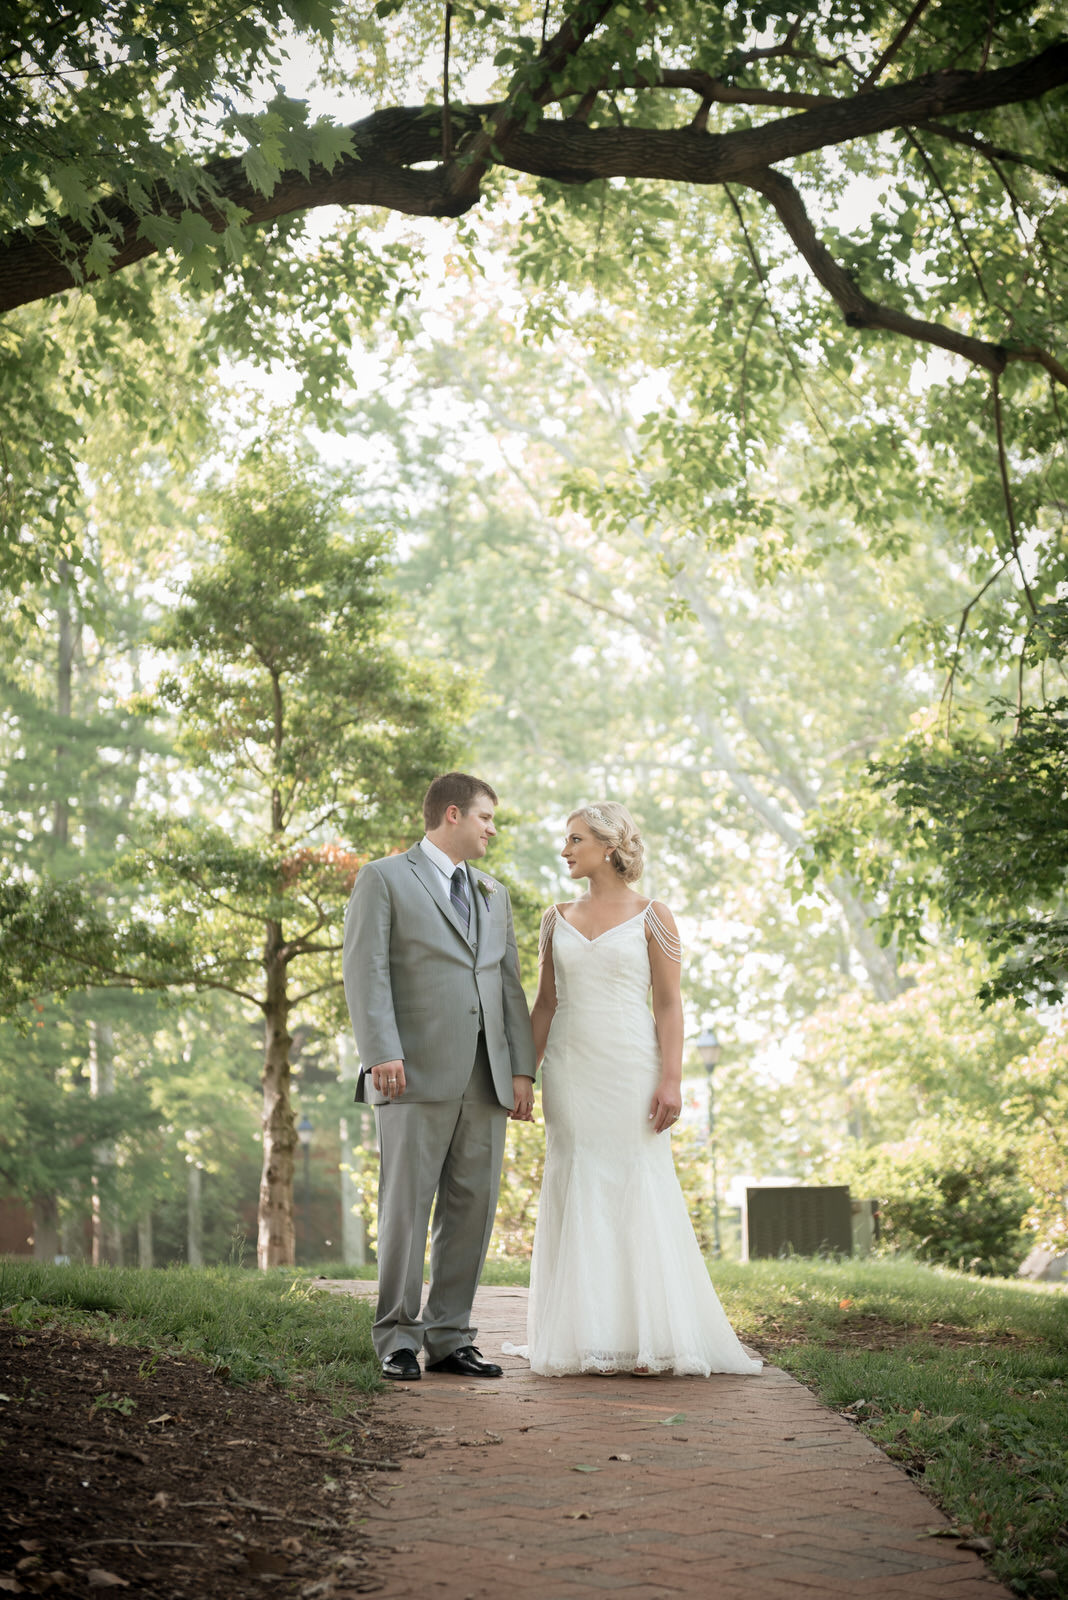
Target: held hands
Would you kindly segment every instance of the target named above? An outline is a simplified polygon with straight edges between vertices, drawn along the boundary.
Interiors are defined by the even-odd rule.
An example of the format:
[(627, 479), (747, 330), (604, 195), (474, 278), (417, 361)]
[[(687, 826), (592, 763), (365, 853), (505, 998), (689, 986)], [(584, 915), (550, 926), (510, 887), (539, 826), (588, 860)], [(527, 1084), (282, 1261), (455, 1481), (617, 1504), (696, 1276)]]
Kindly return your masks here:
[(510, 1120), (534, 1122), (533, 1101), (534, 1097), (533, 1082), (529, 1077), (514, 1076), (512, 1080), (514, 1099), (514, 1106), (510, 1116)]
[(394, 1060), (376, 1065), (371, 1069), (372, 1084), (377, 1091), (384, 1094), (392, 1101), (403, 1095), (406, 1085), (403, 1060)]
[(653, 1131), (658, 1134), (671, 1128), (678, 1119), (681, 1112), (681, 1088), (679, 1084), (661, 1081), (653, 1097), (648, 1117), (653, 1126)]

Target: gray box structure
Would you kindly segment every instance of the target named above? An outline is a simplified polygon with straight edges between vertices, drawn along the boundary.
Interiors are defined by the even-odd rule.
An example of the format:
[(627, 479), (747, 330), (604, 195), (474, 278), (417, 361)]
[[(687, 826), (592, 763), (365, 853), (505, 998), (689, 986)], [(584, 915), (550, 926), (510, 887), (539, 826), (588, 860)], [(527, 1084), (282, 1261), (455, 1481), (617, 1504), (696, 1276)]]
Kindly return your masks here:
[(785, 1255), (853, 1254), (853, 1211), (849, 1187), (844, 1186), (796, 1186), (748, 1188), (742, 1242), (742, 1259), (775, 1258)]

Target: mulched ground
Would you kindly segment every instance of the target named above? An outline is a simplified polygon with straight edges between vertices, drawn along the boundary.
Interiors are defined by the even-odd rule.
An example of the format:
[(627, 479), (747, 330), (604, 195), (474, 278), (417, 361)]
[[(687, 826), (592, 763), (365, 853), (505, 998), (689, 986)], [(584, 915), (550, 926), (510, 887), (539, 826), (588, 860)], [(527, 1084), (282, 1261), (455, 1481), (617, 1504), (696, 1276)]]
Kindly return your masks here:
[(381, 1585), (359, 1524), (363, 1509), (405, 1454), (422, 1451), (414, 1435), (383, 1422), (364, 1401), (338, 1420), (325, 1405), (299, 1401), (267, 1387), (237, 1388), (199, 1363), (103, 1341), (68, 1329), (0, 1327), (0, 1594), (99, 1596), (106, 1592), (149, 1600), (236, 1600), (251, 1595), (336, 1600), (372, 1592)]
[[(1023, 1348), (1036, 1342), (1033, 1337), (1015, 1333), (989, 1334), (950, 1324), (935, 1322), (915, 1326), (887, 1321), (876, 1314), (863, 1313), (841, 1320), (831, 1332), (822, 1328), (817, 1342), (829, 1349), (875, 1351), (927, 1345), (960, 1348)], [(759, 1343), (761, 1353), (772, 1356), (777, 1352), (813, 1342), (811, 1334), (795, 1327), (787, 1332), (784, 1326), (770, 1321), (762, 1327)]]

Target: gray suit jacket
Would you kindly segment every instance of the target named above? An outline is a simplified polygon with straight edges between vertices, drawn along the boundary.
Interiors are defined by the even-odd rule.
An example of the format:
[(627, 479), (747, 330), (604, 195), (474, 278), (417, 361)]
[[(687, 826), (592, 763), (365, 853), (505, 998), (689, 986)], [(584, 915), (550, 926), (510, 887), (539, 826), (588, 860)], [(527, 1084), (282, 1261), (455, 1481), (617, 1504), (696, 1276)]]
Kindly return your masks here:
[(467, 866), (472, 925), (467, 935), (452, 904), (446, 903), (438, 872), (418, 844), (404, 854), (366, 863), (358, 873), (346, 916), (343, 964), (345, 990), (362, 1067), (355, 1098), (379, 1105), (387, 1099), (373, 1088), (369, 1070), (383, 1061), (404, 1059), (407, 1101), (441, 1101), (461, 1097), (467, 1084), (482, 1027), (498, 1100), (509, 1109), (513, 1106), (512, 1075), (535, 1076), (535, 1058), (527, 1004), (519, 978), (518, 957), (507, 890), (484, 872)]

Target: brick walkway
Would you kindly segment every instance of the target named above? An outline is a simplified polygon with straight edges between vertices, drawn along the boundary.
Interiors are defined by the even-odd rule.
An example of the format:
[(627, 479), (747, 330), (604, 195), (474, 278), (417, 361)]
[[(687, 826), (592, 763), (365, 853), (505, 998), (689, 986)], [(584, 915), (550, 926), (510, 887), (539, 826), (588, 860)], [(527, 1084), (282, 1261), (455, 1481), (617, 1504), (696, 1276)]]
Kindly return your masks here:
[[(390, 1390), (379, 1403), (423, 1435), (423, 1456), (405, 1459), (403, 1473), (377, 1476), (368, 1529), (386, 1556), (384, 1600), (591, 1600), (622, 1590), (627, 1600), (696, 1596), (707, 1600), (813, 1600), (820, 1595), (895, 1600), (1008, 1600), (1008, 1592), (988, 1576), (980, 1557), (932, 1534), (946, 1521), (908, 1477), (851, 1425), (819, 1404), (808, 1390), (774, 1366), (758, 1377), (664, 1378), (537, 1378), (520, 1359), (500, 1355), (502, 1342), (525, 1343), (526, 1290), (487, 1287), (475, 1301), (479, 1348), (506, 1368), (502, 1381), (433, 1376)], [(374, 1284), (321, 1282), (339, 1292), (374, 1293)]]

